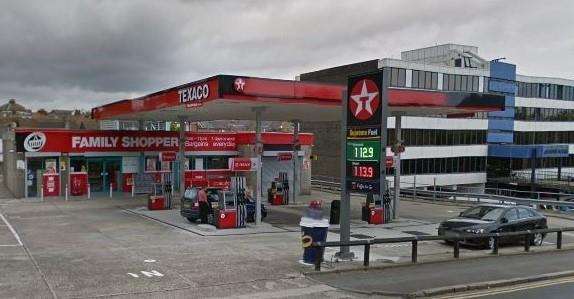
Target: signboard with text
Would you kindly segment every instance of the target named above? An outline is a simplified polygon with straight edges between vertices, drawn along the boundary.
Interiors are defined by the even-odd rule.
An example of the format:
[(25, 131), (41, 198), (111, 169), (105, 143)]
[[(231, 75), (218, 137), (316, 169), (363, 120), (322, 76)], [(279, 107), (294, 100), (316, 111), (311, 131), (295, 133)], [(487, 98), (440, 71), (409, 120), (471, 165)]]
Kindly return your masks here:
[(379, 193), (381, 189), (381, 180), (384, 180), (384, 172), (386, 163), (381, 167), (381, 161), (386, 158), (386, 151), (383, 147), (386, 121), (383, 121), (383, 107), (386, 107), (382, 92), (382, 72), (378, 72), (355, 77), (350, 77), (348, 83), (346, 143), (346, 185), (349, 192), (370, 193)]

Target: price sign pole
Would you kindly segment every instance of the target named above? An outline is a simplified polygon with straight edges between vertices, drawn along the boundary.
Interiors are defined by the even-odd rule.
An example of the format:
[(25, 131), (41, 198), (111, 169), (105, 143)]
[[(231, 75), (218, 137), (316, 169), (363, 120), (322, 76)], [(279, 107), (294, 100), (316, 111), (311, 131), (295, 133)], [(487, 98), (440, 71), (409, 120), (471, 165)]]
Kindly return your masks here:
[[(350, 238), (350, 192), (377, 195), (379, 199), (383, 199), (386, 192), (386, 164), (386, 152), (388, 104), (386, 90), (388, 86), (388, 72), (384, 69), (377, 72), (357, 76), (349, 77), (348, 82), (347, 95), (343, 99), (343, 107), (341, 135), (342, 143), (341, 149), (342, 153), (341, 158), (341, 225), (340, 230), (341, 242), (348, 242)], [(353, 254), (349, 252), (348, 246), (342, 246), (338, 258), (352, 258)], [(385, 200), (379, 200), (380, 205), (384, 205)], [(386, 76), (387, 80), (383, 80)]]

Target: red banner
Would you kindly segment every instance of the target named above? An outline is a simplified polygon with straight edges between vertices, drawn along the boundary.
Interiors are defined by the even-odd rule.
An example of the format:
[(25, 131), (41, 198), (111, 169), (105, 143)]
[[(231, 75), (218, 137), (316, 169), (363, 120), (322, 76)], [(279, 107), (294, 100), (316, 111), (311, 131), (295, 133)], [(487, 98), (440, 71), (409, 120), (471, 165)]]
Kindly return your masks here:
[(174, 151), (168, 151), (164, 152), (160, 152), (159, 159), (160, 157), (160, 161), (165, 162), (171, 162), (176, 161), (177, 153)]
[(286, 152), (282, 153), (278, 153), (277, 155), (277, 159), (280, 161), (285, 161), (292, 160), (293, 156), (293, 154), (289, 152)]
[(231, 171), (250, 171), (254, 170), (256, 166), (253, 159), (249, 158), (230, 158), (229, 161), (229, 167)]
[(88, 184), (88, 174), (85, 172), (74, 172), (70, 173), (70, 194), (73, 196), (80, 196), (85, 195), (87, 194)]
[[(21, 131), (16, 133), (17, 147), (18, 152), (71, 152), (75, 153), (88, 152), (122, 152), (145, 151), (177, 152), (179, 148), (178, 132), (160, 131), (91, 131), (47, 130), (45, 131)], [(185, 151), (237, 151), (237, 146), (235, 133), (187, 133)]]
[(42, 182), (43, 194), (45, 197), (52, 196), (59, 196), (60, 194), (60, 185), (59, 174), (57, 173), (46, 173), (43, 175)]

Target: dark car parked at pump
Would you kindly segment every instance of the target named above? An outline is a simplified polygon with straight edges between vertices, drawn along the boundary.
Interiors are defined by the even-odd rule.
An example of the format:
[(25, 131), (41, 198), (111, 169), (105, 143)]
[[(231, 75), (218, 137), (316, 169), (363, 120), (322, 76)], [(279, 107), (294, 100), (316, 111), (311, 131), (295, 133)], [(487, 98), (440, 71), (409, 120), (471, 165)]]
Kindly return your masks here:
[[(200, 217), (200, 208), (198, 200), (198, 194), (199, 188), (187, 188), (181, 201), (180, 214), (191, 222), (196, 222)], [(217, 188), (205, 188), (209, 204), (209, 210), (210, 218), (212, 218), (214, 211), (218, 206), (222, 197), (222, 190)], [(255, 201), (248, 197), (245, 198), (246, 220), (248, 222), (255, 222)], [(261, 216), (263, 220), (267, 215), (267, 211), (265, 206), (262, 202), (261, 209)], [(233, 200), (227, 203), (233, 205)]]
[[(470, 236), (462, 242), (462, 244), (483, 246), (489, 248), (494, 248), (495, 237), (479, 237), (480, 234), (494, 233), (517, 232), (539, 229), (547, 229), (547, 218), (530, 207), (524, 206), (498, 205), (478, 205), (461, 212), (459, 216), (442, 222), (438, 228), (438, 235), (443, 236)], [(499, 238), (499, 244), (505, 243), (506, 244), (517, 243), (524, 240), (524, 236), (508, 236)], [(541, 233), (534, 233), (530, 239), (531, 245), (540, 246), (542, 245), (545, 234)], [(477, 238), (472, 236), (477, 234)]]

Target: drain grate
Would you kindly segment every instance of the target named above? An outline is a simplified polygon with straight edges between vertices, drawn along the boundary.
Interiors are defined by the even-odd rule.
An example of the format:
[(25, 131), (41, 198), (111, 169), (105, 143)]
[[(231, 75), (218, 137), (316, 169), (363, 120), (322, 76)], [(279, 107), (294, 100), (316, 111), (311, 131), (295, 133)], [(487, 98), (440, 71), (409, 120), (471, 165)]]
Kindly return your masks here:
[(418, 231), (403, 231), (401, 232), (405, 233), (418, 236), (426, 236), (431, 234), (427, 233), (426, 233)]
[(349, 236), (354, 238), (361, 239), (370, 239), (374, 237), (362, 234), (352, 234)]

